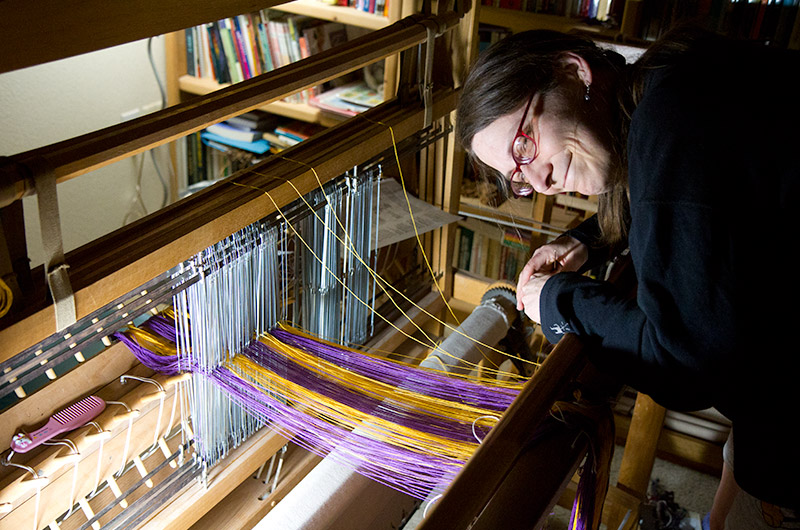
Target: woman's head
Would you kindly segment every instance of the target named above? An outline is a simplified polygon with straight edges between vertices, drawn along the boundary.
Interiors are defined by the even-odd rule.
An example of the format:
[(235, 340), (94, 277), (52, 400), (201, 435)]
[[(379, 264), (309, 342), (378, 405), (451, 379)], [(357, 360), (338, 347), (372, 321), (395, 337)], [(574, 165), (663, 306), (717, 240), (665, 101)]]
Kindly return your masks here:
[(549, 194), (575, 190), (585, 194), (598, 194), (606, 191), (610, 181), (610, 175), (619, 164), (618, 150), (619, 132), (616, 122), (616, 79), (624, 60), (618, 60), (588, 39), (549, 31), (529, 31), (513, 35), (497, 43), (479, 57), (463, 87), (458, 112), (458, 137), (462, 145), (482, 166), (495, 170), (508, 180), (515, 174), (514, 180), (522, 183), (516, 190)]

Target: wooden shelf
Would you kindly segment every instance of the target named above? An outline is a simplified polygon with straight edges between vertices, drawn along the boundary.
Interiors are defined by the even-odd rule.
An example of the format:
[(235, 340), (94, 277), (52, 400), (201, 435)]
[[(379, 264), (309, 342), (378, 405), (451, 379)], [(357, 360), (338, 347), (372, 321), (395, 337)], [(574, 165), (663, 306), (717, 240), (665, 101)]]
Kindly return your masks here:
[(532, 219), (533, 203), (532, 199), (511, 199), (494, 208), (481, 204), (479, 199), (464, 196), (460, 197), (459, 214), (490, 222), (493, 222), (537, 232), (552, 236), (557, 236), (569, 227), (573, 226), (581, 220), (583, 211), (595, 212), (597, 207), (594, 201), (563, 195), (558, 195), (555, 201), (556, 207), (553, 208), (550, 222), (546, 225)]
[[(271, 113), (285, 117), (313, 123), (318, 123), (329, 128), (344, 121), (346, 117), (338, 117), (307, 104), (290, 103), (283, 101), (274, 101), (263, 106), (262, 109)], [(196, 77), (188, 75), (179, 76), (178, 84), (181, 91), (197, 95), (205, 95), (230, 85), (222, 84), (210, 79)]]
[(566, 16), (543, 14), (489, 6), (480, 6), (479, 16), (480, 22), (508, 28), (515, 33), (530, 29), (546, 29), (564, 32), (575, 32), (588, 33), (595, 37), (605, 39), (615, 39), (621, 31), (617, 28), (610, 29), (599, 26), (590, 26), (582, 22), (580, 18)]
[(373, 30), (382, 29), (390, 24), (390, 19), (379, 14), (365, 12), (349, 7), (327, 4), (319, 0), (294, 0), (294, 1), (274, 6), (273, 9), (293, 14), (308, 16), (318, 19), (341, 23)]

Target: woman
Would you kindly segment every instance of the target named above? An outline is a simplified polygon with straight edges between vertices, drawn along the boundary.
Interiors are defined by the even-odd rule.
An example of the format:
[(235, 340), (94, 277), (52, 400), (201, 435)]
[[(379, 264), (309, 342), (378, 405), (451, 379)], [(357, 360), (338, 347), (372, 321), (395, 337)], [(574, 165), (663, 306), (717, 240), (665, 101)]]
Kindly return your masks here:
[[(481, 168), (501, 174), (514, 194), (576, 192), (599, 196), (599, 214), (555, 241), (536, 250), (518, 278), (518, 306), (539, 323), (551, 343), (573, 332), (589, 343), (593, 362), (672, 410), (697, 410), (713, 406), (732, 420), (736, 445), (735, 481), (747, 494), (754, 517), (763, 519), (761, 512), (779, 513), (783, 524), (800, 524), (800, 468), (791, 434), (800, 403), (795, 389), (800, 357), (790, 339), (799, 289), (788, 265), (789, 233), (796, 225), (792, 201), (799, 188), (800, 106), (795, 87), (785, 81), (786, 72), (800, 72), (796, 55), (726, 41), (694, 29), (681, 29), (655, 44), (633, 65), (579, 37), (544, 31), (523, 32), (504, 39), (479, 57), (462, 89), (457, 132), (463, 146)], [(627, 247), (637, 276), (637, 296), (629, 301), (610, 285), (579, 274)], [(734, 507), (728, 523), (744, 518)], [(738, 528), (758, 528), (740, 521)]]

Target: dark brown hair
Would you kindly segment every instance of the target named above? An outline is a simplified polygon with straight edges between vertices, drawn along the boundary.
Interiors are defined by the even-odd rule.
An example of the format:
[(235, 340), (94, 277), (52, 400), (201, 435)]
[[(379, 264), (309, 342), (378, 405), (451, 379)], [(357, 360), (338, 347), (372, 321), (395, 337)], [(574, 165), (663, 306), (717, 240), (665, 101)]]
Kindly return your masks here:
[[(498, 118), (514, 111), (521, 106), (532, 93), (545, 93), (556, 87), (563, 71), (563, 55), (568, 52), (578, 54), (588, 62), (593, 71), (617, 79), (612, 85), (625, 87), (620, 97), (626, 108), (630, 99), (629, 83), (621, 81), (625, 76), (625, 60), (618, 53), (598, 47), (591, 39), (547, 30), (531, 30), (512, 35), (498, 42), (481, 54), (471, 69), (462, 89), (458, 108), (456, 138), (471, 157), (484, 178), (492, 178), (504, 183), (504, 179), (497, 176), (497, 172), (481, 163), (471, 152), (471, 144), (475, 135)], [(613, 192), (601, 195), (598, 215), (603, 236), (602, 244), (615, 244), (626, 239), (628, 225), (627, 178), (625, 148), (629, 113), (615, 110), (617, 130), (612, 132), (619, 162), (612, 178)]]

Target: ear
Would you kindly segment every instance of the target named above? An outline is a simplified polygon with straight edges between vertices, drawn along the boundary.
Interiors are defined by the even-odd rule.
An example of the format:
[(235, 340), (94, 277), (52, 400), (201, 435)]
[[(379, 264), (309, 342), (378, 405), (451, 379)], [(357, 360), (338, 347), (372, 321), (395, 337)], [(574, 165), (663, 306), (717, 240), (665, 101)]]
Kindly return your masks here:
[(581, 83), (588, 86), (592, 84), (593, 77), (591, 67), (585, 58), (573, 52), (564, 52), (561, 57), (562, 64), (567, 72), (573, 72)]

